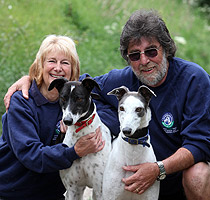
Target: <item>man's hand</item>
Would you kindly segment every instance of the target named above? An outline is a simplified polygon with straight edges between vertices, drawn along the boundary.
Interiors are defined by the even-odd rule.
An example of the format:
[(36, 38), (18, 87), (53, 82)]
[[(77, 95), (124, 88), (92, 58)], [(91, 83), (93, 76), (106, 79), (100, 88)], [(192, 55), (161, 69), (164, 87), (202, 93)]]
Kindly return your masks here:
[(123, 166), (123, 168), (124, 170), (133, 172), (135, 173), (131, 176), (127, 178), (123, 178), (122, 180), (125, 184), (125, 190), (129, 190), (128, 191), (140, 194), (144, 193), (156, 180), (159, 174), (159, 169), (156, 163), (143, 163), (143, 164), (132, 166)]
[(76, 143), (74, 147), (77, 154), (80, 157), (86, 156), (86, 155), (91, 153), (95, 153), (102, 150), (104, 148), (105, 142), (106, 141), (102, 141), (102, 134), (100, 130), (100, 127), (98, 127), (94, 133), (91, 133), (80, 138)]
[(29, 98), (28, 93), (31, 83), (30, 77), (27, 75), (25, 76), (24, 76), (13, 84), (8, 90), (4, 98), (4, 102), (6, 109), (6, 113), (8, 110), (9, 106), (11, 97), (15, 91), (21, 90), (24, 98), (27, 99)]

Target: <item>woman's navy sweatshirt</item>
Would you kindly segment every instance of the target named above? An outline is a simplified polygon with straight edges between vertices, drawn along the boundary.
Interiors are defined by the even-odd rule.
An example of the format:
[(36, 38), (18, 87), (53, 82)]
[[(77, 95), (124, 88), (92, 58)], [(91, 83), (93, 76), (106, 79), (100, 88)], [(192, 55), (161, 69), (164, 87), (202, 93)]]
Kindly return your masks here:
[(62, 197), (65, 190), (59, 175), (59, 170), (70, 167), (74, 160), (78, 158), (77, 154), (75, 152), (74, 147), (70, 148), (63, 144), (59, 144), (53, 145), (56, 134), (56, 124), (61, 120), (62, 112), (58, 102), (49, 102), (40, 92), (35, 82), (33, 82), (29, 94), (29, 100), (24, 99), (20, 91), (16, 92), (12, 97), (8, 113), (3, 115), (2, 121), (3, 129), (3, 133), (0, 139), (0, 197), (10, 200), (21, 200), (25, 199), (30, 200), (56, 200)]

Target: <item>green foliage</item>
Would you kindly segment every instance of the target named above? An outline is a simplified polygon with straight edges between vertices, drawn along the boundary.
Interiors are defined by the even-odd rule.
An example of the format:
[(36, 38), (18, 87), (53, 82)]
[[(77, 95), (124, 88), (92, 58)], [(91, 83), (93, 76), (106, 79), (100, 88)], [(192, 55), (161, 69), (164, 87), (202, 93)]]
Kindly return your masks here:
[(0, 116), (6, 111), (3, 104), (3, 98), (9, 86), (15, 81), (23, 75), (28, 73), (29, 66), (32, 64), (41, 42), (46, 35), (51, 34), (58, 34), (71, 36), (75, 40), (81, 63), (81, 74), (86, 72), (94, 76), (103, 74), (114, 68), (123, 68), (127, 63), (121, 58), (119, 48), (119, 40), (122, 28), (128, 18), (133, 11), (143, 8), (148, 9), (156, 9), (164, 19), (178, 47), (177, 56), (197, 63), (203, 67), (209, 74), (210, 70), (210, 57), (208, 52), (210, 41), (209, 32), (210, 34), (210, 28), (206, 19), (200, 15), (200, 10), (194, 8), (180, 0), (173, 1), (169, 0), (150, 0), (146, 1), (142, 0), (134, 0), (130, 1), (124, 0), (30, 0), (0, 0), (0, 8), (1, 12), (0, 19), (0, 67), (1, 71), (0, 80)]
[(196, 0), (198, 4), (198, 5), (203, 7), (204, 6), (209, 6), (210, 8), (210, 1), (208, 0)]
[(204, 15), (207, 19), (210, 25), (210, 1), (208, 0), (195, 0), (194, 5), (199, 8), (199, 9)]

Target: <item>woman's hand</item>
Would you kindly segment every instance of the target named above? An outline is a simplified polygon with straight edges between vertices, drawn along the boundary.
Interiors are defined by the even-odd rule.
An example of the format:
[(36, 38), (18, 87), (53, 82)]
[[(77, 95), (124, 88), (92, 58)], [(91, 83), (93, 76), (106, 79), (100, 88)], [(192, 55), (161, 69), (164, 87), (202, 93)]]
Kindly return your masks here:
[(13, 84), (8, 90), (4, 98), (4, 103), (6, 108), (6, 112), (8, 110), (10, 102), (11, 97), (15, 91), (21, 90), (24, 98), (26, 99), (30, 98), (28, 97), (28, 93), (31, 83), (30, 77), (27, 75), (25, 76), (24, 76)]
[(77, 154), (80, 157), (86, 156), (86, 155), (91, 153), (95, 153), (102, 150), (104, 148), (105, 142), (106, 141), (102, 141), (102, 134), (100, 130), (100, 127), (98, 127), (95, 132), (91, 133), (80, 138), (76, 143), (74, 147)]
[(67, 130), (68, 127), (64, 124), (63, 120), (61, 120), (60, 123), (60, 129), (61, 133), (65, 134)]

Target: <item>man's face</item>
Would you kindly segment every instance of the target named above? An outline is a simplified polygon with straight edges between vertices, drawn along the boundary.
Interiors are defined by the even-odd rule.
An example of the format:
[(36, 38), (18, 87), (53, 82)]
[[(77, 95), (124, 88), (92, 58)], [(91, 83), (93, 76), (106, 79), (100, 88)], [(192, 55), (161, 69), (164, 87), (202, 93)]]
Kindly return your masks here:
[(142, 37), (140, 42), (138, 43), (134, 42), (130, 42), (129, 46), (128, 47), (128, 54), (135, 52), (144, 52), (149, 49), (154, 48), (157, 50), (157, 55), (153, 57), (148, 56), (147, 54), (143, 53), (140, 54), (140, 59), (136, 61), (133, 61), (129, 58), (128, 58), (132, 67), (132, 69), (135, 74), (140, 81), (145, 84), (152, 87), (156, 87), (160, 85), (165, 81), (167, 74), (168, 69), (168, 65), (169, 65), (164, 51), (162, 47), (158, 41), (154, 39), (155, 40), (148, 40), (147, 38), (143, 37)]

